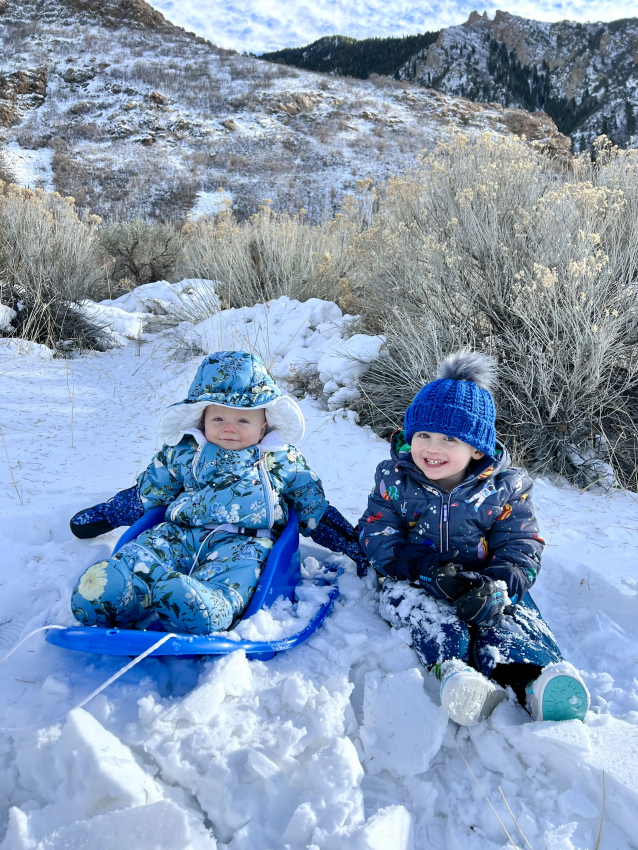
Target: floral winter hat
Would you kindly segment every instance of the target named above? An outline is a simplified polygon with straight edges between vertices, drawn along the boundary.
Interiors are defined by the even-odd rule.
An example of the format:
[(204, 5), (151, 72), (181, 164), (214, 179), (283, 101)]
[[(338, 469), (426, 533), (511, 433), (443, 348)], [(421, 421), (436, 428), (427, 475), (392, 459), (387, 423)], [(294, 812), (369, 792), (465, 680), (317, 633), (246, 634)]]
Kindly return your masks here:
[(158, 428), (159, 438), (168, 445), (176, 445), (188, 430), (199, 427), (205, 407), (214, 404), (234, 408), (264, 409), (269, 428), (274, 429), (285, 443), (295, 443), (303, 437), (305, 426), (303, 415), (296, 400), (283, 394), (259, 357), (242, 351), (221, 351), (208, 355), (200, 365), (189, 389), (187, 398), (168, 407), (161, 416)]

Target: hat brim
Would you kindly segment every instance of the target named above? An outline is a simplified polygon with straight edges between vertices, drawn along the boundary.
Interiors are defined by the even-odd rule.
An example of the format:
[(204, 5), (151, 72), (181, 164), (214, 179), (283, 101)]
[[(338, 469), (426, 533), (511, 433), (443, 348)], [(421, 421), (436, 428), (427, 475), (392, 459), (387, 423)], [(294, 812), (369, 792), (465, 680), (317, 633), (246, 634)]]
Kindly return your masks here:
[[(247, 410), (264, 409), (268, 426), (276, 431), (283, 441), (288, 444), (295, 444), (303, 438), (305, 431), (305, 421), (299, 405), (293, 398), (284, 395), (264, 404), (252, 406), (248, 408), (222, 404), (218, 406), (236, 409)], [(158, 434), (161, 441), (170, 446), (178, 445), (187, 429), (198, 427), (205, 409), (213, 403), (208, 401), (190, 403), (180, 402), (170, 406), (161, 415), (158, 427)]]

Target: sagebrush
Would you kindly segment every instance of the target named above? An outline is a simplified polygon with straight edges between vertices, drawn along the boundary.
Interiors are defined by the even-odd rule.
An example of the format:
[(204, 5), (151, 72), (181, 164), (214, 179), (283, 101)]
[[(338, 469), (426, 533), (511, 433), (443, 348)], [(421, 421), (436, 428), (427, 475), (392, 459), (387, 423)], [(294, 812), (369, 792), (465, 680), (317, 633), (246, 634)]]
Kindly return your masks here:
[(54, 347), (77, 347), (100, 348), (106, 343), (103, 329), (86, 318), (80, 303), (102, 289), (107, 272), (96, 236), (99, 219), (86, 213), (79, 213), (74, 206), (73, 198), (62, 198), (58, 193), (48, 194), (40, 190), (33, 191), (0, 182), (0, 302), (15, 310), (14, 333), (21, 338)]
[(375, 225), (359, 236), (353, 247), (358, 257), (358, 289), (366, 292), (370, 322), (387, 334), (388, 358), (374, 365), (361, 381), (362, 398), (357, 405), (363, 419), (387, 434), (400, 425), (406, 405), (421, 386), (434, 375), (437, 360), (464, 344), (495, 356), (500, 367), (497, 393), (498, 429), (517, 461), (537, 470), (549, 467), (589, 484), (594, 470), (602, 479), (607, 475), (605, 465), (578, 462), (595, 446), (623, 483), (635, 487), (638, 438), (636, 427), (638, 378), (636, 292), (638, 273), (638, 155), (601, 145), (595, 166), (587, 156), (576, 160), (568, 172), (559, 172), (554, 163), (517, 139), (469, 138), (459, 135), (422, 161), (419, 171), (391, 181)]

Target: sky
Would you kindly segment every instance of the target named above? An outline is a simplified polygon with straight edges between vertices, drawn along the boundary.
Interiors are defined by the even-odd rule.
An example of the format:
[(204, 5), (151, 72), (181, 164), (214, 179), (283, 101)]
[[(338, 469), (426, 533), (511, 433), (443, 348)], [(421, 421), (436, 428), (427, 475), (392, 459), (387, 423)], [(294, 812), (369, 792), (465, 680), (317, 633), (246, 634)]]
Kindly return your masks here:
[[(411, 0), (150, 0), (151, 4), (173, 22), (210, 40), (219, 46), (243, 52), (259, 53), (289, 47), (303, 46), (325, 35), (340, 34), (360, 39), (377, 36), (398, 36), (436, 30), (462, 23), (476, 7), (466, 0), (434, 0), (430, 4), (417, 5)], [(504, 8), (513, 14), (542, 21), (557, 21), (566, 19), (584, 22), (613, 20), (637, 15), (635, 0), (554, 0), (513, 0)], [(492, 17), (497, 5), (478, 8), (481, 13), (484, 9)]]

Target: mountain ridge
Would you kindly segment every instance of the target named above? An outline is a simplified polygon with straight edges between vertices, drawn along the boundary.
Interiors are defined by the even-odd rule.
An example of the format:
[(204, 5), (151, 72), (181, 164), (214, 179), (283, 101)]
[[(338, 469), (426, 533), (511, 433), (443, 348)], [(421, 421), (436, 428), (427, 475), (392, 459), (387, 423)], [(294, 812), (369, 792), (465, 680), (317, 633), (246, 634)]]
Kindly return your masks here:
[(21, 185), (55, 190), (108, 221), (137, 217), (182, 222), (186, 217), (219, 212), (229, 201), (238, 217), (250, 216), (268, 198), (275, 210), (295, 214), (302, 208), (313, 222), (338, 211), (345, 195), (357, 192), (360, 185), (377, 184), (416, 165), (420, 152), (431, 150), (453, 130), (525, 135), (531, 143), (568, 159), (570, 143), (543, 113), (532, 114), (491, 104), (481, 104), (382, 76), (363, 81), (300, 70), (225, 50), (169, 22), (142, 0), (111, 0), (101, 5), (95, 0), (5, 0), (0, 37), (0, 159)]
[[(389, 75), (448, 95), (464, 97), (475, 102), (497, 102), (503, 106), (546, 112), (555, 122), (559, 130), (571, 137), (578, 151), (590, 147), (598, 135), (605, 134), (621, 146), (631, 144), (636, 131), (636, 110), (638, 106), (638, 18), (625, 18), (610, 22), (583, 23), (566, 21), (546, 23), (520, 17), (498, 9), (492, 18), (474, 11), (464, 23), (439, 31), (435, 40), (417, 51), (400, 66), (390, 70)], [(336, 73), (336, 62), (343, 66), (357, 46), (339, 36), (339, 55), (335, 60), (327, 57), (330, 37), (284, 55), (268, 54), (267, 58), (310, 66), (321, 63), (324, 71)], [(390, 43), (392, 39), (378, 40)]]

